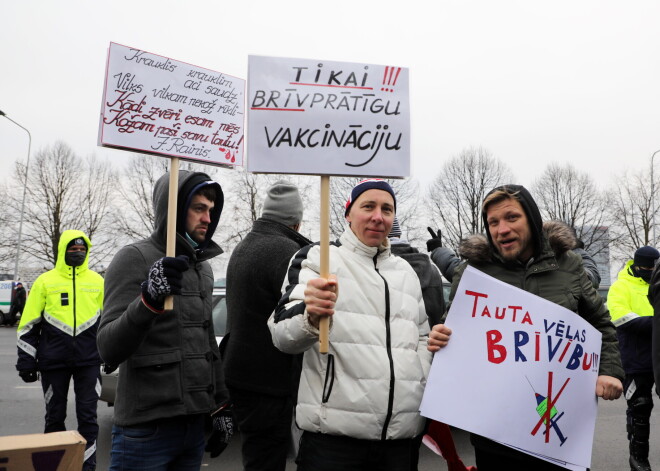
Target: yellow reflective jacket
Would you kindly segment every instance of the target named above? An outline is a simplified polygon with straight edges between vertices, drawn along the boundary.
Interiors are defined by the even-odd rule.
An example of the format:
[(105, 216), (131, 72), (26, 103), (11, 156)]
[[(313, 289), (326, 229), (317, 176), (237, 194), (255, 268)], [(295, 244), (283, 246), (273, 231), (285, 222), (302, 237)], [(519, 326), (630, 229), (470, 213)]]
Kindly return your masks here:
[[(58, 246), (58, 255), (55, 268), (39, 276), (32, 286), (17, 331), (18, 361), (16, 366), (18, 370), (43, 370), (100, 364), (101, 360), (96, 345), (96, 335), (103, 302), (103, 277), (88, 268), (89, 253), (92, 243), (82, 231), (68, 230), (62, 233)], [(65, 263), (66, 248), (70, 241), (77, 238), (84, 239), (88, 248), (87, 255), (82, 265), (74, 268)]]
[(632, 270), (633, 260), (629, 260), (623, 269), (619, 272), (617, 280), (611, 286), (608, 293), (607, 303), (613, 323), (617, 328), (617, 333), (623, 366), (626, 374), (639, 373), (647, 373), (652, 371), (651, 343), (652, 337), (652, 317), (655, 312), (647, 297), (649, 287), (649, 283), (634, 275)]

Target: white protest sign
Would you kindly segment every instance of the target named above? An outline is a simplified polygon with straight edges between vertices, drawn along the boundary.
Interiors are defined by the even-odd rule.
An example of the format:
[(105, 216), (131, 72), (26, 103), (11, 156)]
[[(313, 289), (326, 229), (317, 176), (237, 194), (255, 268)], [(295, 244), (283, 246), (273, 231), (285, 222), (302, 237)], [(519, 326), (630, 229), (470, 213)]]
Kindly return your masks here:
[(247, 169), (251, 172), (357, 176), (405, 177), (410, 174), (409, 78), (407, 68), (368, 64), (301, 59), (249, 56), (248, 87), (248, 126), (249, 132)]
[(99, 133), (99, 144), (178, 158), (214, 165), (241, 165), (243, 158), (244, 119), (244, 100), (245, 80), (111, 42), (109, 50)]
[(420, 410), (422, 415), (492, 439), (572, 469), (590, 467), (594, 431), (597, 413), (596, 385), (601, 347), (601, 333), (578, 315), (558, 305), (495, 279), (469, 266), (462, 277), (446, 321), (453, 332), (449, 344), (435, 355)]

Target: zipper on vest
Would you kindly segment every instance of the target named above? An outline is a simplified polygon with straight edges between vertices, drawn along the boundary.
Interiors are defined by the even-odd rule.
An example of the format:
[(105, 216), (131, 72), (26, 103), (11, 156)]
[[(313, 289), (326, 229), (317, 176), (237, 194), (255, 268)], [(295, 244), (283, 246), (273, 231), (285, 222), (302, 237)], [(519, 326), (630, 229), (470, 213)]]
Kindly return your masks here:
[(392, 355), (391, 340), (390, 315), (390, 305), (389, 286), (386, 279), (380, 273), (377, 266), (377, 260), (379, 253), (377, 253), (373, 258), (375, 272), (383, 279), (385, 290), (385, 299), (386, 311), (385, 315), (386, 337), (386, 346), (390, 371), (390, 380), (388, 404), (387, 412), (381, 435), (381, 440), (385, 440), (387, 436), (387, 430), (392, 417), (394, 397), (394, 390), (395, 380), (394, 367)]

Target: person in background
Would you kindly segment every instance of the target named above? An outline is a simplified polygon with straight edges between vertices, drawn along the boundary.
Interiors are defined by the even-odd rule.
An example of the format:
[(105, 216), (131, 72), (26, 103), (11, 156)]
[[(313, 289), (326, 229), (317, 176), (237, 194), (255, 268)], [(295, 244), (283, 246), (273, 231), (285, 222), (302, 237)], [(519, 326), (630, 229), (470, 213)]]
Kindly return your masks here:
[(73, 378), (75, 396), (78, 431), (87, 441), (82, 471), (96, 470), (96, 441), (98, 433), (97, 406), (100, 389), (100, 369), (101, 361), (96, 344), (97, 330), (104, 297), (103, 278), (88, 267), (91, 240), (82, 232), (77, 230), (66, 230), (62, 234), (59, 241), (55, 268), (39, 276), (34, 282), (17, 330), (18, 359), (16, 367), (22, 380), (27, 383), (38, 381), (40, 373), (46, 406), (44, 433), (64, 431), (67, 412), (67, 400), (70, 382)]
[(413, 268), (419, 278), (430, 328), (441, 321), (445, 310), (445, 304), (442, 281), (442, 278), (437, 266), (432, 263), (428, 255), (421, 253), (409, 243), (406, 239), (402, 238), (402, 232), (397, 218), (395, 217), (393, 225), (389, 235), (391, 250), (392, 254), (400, 257), (407, 261)]
[[(159, 178), (153, 189), (155, 228), (150, 237), (123, 247), (114, 257), (107, 270), (105, 281), (106, 297), (98, 335), (98, 348), (106, 365), (120, 365), (114, 412), (110, 471), (139, 471), (149, 469), (185, 471), (199, 471), (205, 448), (205, 420), (213, 412), (213, 431), (206, 446), (212, 457), (219, 455), (227, 445), (233, 431), (233, 422), (212, 320), (213, 273), (208, 261), (223, 252), (211, 239), (218, 225), (223, 205), (223, 193), (220, 185), (204, 173), (181, 170), (178, 176), (178, 195), (176, 213), (176, 257), (165, 257), (170, 173)], [(173, 296), (173, 310), (165, 310), (166, 296)]]
[[(617, 399), (621, 395), (623, 374), (616, 337), (616, 331), (601, 297), (596, 291), (586, 274), (580, 257), (570, 250), (574, 245), (574, 237), (569, 227), (565, 225), (544, 226), (538, 207), (527, 189), (519, 185), (505, 185), (493, 189), (486, 197), (482, 205), (482, 217), (487, 237), (473, 236), (467, 245), (461, 245), (460, 252), (467, 262), (457, 266), (452, 283), (451, 301), (454, 297), (463, 272), (468, 264), (492, 277), (541, 297), (575, 312), (586, 320), (602, 334), (601, 356), (595, 394), (607, 400)], [(475, 449), (476, 464), (479, 471), (531, 469), (538, 471), (565, 469), (558, 466), (473, 433), (470, 439)], [(446, 326), (438, 324), (431, 330), (428, 348), (435, 352), (447, 343)]]
[(281, 298), (281, 288), (290, 259), (297, 251), (311, 242), (298, 232), (303, 218), (303, 205), (297, 186), (280, 180), (267, 190), (261, 217), (254, 222), (252, 229), (232, 252), (227, 269), (227, 302), (229, 333), (224, 337), (221, 345), (226, 380), (234, 407), (234, 413), (241, 433), (243, 467), (244, 471), (284, 471), (290, 442), (294, 391), (292, 390), (293, 356), (283, 353), (274, 347), (267, 324), (268, 319)]
[(629, 445), (629, 463), (632, 471), (650, 471), (651, 467), (648, 459), (649, 451), (650, 419), (653, 406), (653, 390), (654, 380), (652, 358), (652, 330), (654, 310), (648, 298), (651, 275), (660, 254), (654, 247), (642, 246), (635, 251), (633, 260), (629, 260), (619, 273), (617, 279), (611, 286), (608, 293), (607, 303), (613, 322), (616, 327), (623, 366), (625, 372), (624, 391), (627, 403), (626, 420)]
[(8, 317), (5, 321), (5, 325), (9, 327), (13, 327), (16, 322), (17, 317), (22, 314), (26, 301), (26, 291), (21, 282), (17, 282), (12, 298), (9, 312)]
[[(407, 261), (415, 271), (419, 279), (430, 329), (442, 321), (445, 309), (445, 305), (442, 278), (437, 266), (432, 263), (428, 255), (421, 253), (402, 237), (402, 231), (396, 215), (389, 236), (392, 254), (400, 257)], [(419, 447), (412, 449), (411, 458), (411, 471), (418, 470)], [(417, 438), (420, 446), (427, 429), (427, 424), (422, 432)]]
[[(410, 469), (411, 450), (419, 446), (415, 439), (423, 430), (424, 420), (418, 413), (432, 355), (427, 349), (428, 322), (419, 280), (413, 268), (404, 260), (391, 254), (388, 236), (396, 213), (396, 198), (390, 185), (381, 179), (367, 179), (358, 183), (352, 190), (345, 207), (345, 215), (348, 226), (339, 239), (340, 245), (330, 245), (328, 280), (320, 277), (320, 248), (316, 244), (301, 249), (291, 261), (283, 287), (281, 300), (268, 322), (275, 346), (286, 353), (303, 355), (296, 410), (296, 422), (303, 431), (297, 462), (299, 471), (373, 470), (386, 471), (406, 471)], [(330, 317), (329, 352), (323, 355), (318, 351), (320, 319)]]

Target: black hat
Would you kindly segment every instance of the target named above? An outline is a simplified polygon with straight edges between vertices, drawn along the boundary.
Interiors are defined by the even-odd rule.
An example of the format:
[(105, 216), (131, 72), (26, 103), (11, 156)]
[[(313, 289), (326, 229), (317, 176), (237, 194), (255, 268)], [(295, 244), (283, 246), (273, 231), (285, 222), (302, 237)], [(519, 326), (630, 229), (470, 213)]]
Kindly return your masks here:
[(634, 265), (640, 267), (653, 267), (657, 259), (660, 258), (660, 252), (653, 247), (649, 246), (644, 246), (639, 248), (635, 251), (634, 258)]

